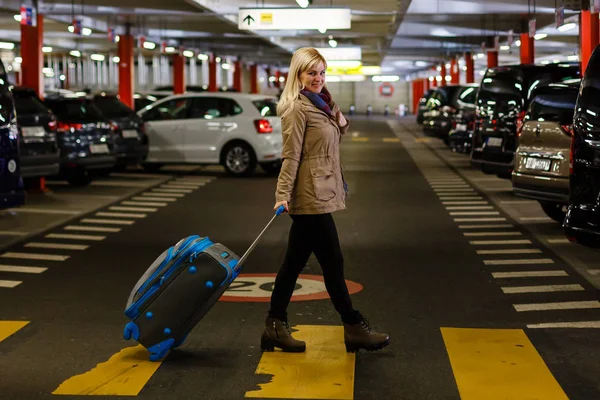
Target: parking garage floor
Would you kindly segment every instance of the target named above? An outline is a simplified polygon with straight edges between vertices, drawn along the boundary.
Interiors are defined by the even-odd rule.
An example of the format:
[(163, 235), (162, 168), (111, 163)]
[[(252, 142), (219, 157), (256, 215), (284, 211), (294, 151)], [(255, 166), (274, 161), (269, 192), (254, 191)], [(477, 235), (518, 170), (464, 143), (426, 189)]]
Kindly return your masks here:
[(391, 345), (380, 352), (351, 354), (345, 353), (341, 323), (326, 295), (317, 261), (312, 257), (299, 281), (289, 311), (291, 325), (308, 344), (306, 354), (260, 353), (259, 344), (272, 283), (284, 255), (290, 218), (280, 216), (248, 260), (243, 273), (192, 332), (183, 346), (171, 352), (162, 362), (149, 362), (145, 350), (122, 338), (125, 303), (134, 284), (157, 256), (187, 234), (206, 235), (241, 255), (272, 215), (276, 178), (260, 173), (245, 179), (229, 178), (218, 168), (172, 167), (151, 175), (136, 169), (98, 180), (88, 187), (76, 188), (48, 181), (49, 193), (32, 195), (24, 208), (1, 212), (0, 225), (0, 399), (84, 398), (90, 394), (104, 398), (185, 399), (297, 398), (302, 399), (480, 399), (600, 399), (600, 337), (599, 254), (565, 240), (559, 225), (547, 218), (535, 202), (512, 196), (510, 182), (470, 169), (467, 155), (450, 153), (438, 139), (425, 137), (411, 118), (354, 117), (342, 147), (342, 161), (350, 190), (348, 209), (334, 214), (345, 259), (346, 275), (355, 305), (378, 330), (390, 333)]

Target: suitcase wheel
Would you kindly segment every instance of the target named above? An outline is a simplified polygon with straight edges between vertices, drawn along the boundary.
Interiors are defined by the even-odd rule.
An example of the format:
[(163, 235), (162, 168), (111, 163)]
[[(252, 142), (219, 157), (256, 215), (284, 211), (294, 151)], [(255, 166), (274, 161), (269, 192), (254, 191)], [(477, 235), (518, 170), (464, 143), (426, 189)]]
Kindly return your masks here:
[(147, 349), (150, 353), (150, 358), (149, 356), (150, 361), (158, 361), (164, 358), (167, 354), (173, 347), (175, 341), (172, 337), (151, 347)]
[(125, 340), (129, 340), (133, 337), (136, 341), (139, 340), (140, 332), (138, 326), (133, 322), (129, 322), (125, 327), (123, 336)]

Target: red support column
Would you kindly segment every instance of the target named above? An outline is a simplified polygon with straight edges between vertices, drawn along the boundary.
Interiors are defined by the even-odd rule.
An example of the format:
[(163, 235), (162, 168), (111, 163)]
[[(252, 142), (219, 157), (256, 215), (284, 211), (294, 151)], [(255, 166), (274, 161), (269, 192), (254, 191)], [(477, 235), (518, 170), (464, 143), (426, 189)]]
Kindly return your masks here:
[(218, 91), (217, 84), (217, 67), (216, 58), (214, 54), (211, 54), (209, 58), (209, 84), (208, 91), (211, 92), (216, 92)]
[(250, 73), (251, 93), (254, 94), (258, 94), (260, 93), (258, 89), (258, 67), (256, 64), (252, 64), (250, 68)]
[(534, 54), (534, 38), (530, 38), (528, 33), (521, 33), (521, 39), (520, 37), (521, 43), (520, 51), (521, 59), (521, 64), (533, 64), (535, 59)]
[(119, 96), (121, 101), (134, 110), (134, 101), (133, 97), (134, 91), (134, 81), (133, 77), (134, 67), (133, 51), (134, 47), (134, 38), (131, 34), (120, 35), (120, 39), (118, 43), (119, 65), (118, 72), (119, 70)]
[(43, 55), (42, 51), (43, 39), (43, 16), (38, 13), (36, 22), (38, 26), (21, 25), (21, 44), (22, 42), (21, 54), (22, 60), (20, 76), (22, 85), (35, 90), (38, 96), (44, 98), (43, 69)]
[(238, 60), (238, 61), (234, 62), (234, 69), (233, 86), (234, 90), (241, 93), (242, 91), (242, 62)]
[(580, 49), (581, 75), (583, 76), (592, 53), (598, 44), (599, 44), (600, 38), (599, 20), (598, 13), (592, 13), (588, 10), (582, 10), (580, 16)]
[(466, 83), (474, 83), (475, 81), (474, 76), (475, 78), (474, 69), (474, 62), (473, 57), (471, 52), (465, 52), (464, 58), (465, 56), (466, 72)]
[(441, 66), (441, 70), (440, 74), (442, 78), (442, 80), (439, 86), (445, 86), (447, 85), (446, 78), (447, 72), (445, 63), (442, 63)]
[(488, 51), (487, 54), (487, 64), (488, 68), (493, 68), (498, 66), (498, 52), (496, 51)]
[(173, 85), (174, 94), (183, 94), (186, 88), (185, 77), (185, 57), (180, 54), (173, 54), (173, 79), (174, 87)]
[(451, 69), (450, 73), (451, 77), (451, 83), (455, 85), (460, 83), (460, 78), (457, 60), (454, 56), (451, 60)]

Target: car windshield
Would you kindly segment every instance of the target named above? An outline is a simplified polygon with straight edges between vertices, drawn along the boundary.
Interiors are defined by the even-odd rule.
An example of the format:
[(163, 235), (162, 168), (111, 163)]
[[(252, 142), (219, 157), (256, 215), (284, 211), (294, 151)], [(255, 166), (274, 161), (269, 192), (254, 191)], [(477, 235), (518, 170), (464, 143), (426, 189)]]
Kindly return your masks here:
[(47, 101), (48, 107), (52, 110), (59, 120), (67, 122), (96, 122), (105, 120), (100, 110), (88, 100), (82, 98), (80, 99), (74, 99), (52, 100)]
[(559, 92), (536, 95), (532, 101), (529, 110), (529, 118), (534, 121), (542, 122), (547, 121), (556, 122), (562, 125), (572, 125), (574, 112), (578, 93), (579, 92), (565, 89)]
[(265, 99), (263, 100), (257, 100), (252, 102), (254, 105), (258, 110), (263, 117), (266, 117), (277, 116), (277, 112), (276, 109), (277, 105), (273, 100), (269, 99)]
[(128, 107), (115, 96), (98, 96), (94, 98), (94, 103), (107, 118), (120, 118), (129, 116), (133, 114), (133, 110)]

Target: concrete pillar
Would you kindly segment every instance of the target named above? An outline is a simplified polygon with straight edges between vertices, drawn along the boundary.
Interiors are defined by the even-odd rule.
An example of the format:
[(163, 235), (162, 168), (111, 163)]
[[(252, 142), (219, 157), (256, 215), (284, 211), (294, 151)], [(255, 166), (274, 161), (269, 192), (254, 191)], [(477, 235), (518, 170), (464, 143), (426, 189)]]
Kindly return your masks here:
[(126, 35), (121, 35), (118, 44), (118, 51), (120, 60), (119, 63), (119, 92), (120, 100), (134, 110), (134, 101), (133, 97), (134, 91), (134, 82), (133, 73), (134, 61), (133, 57), (134, 39), (131, 34), (124, 34)]
[(38, 13), (36, 20), (36, 26), (21, 25), (21, 44), (22, 42), (21, 53), (22, 60), (21, 69), (21, 84), (26, 87), (33, 89), (41, 99), (44, 97), (43, 55), (42, 51), (43, 39), (43, 16)]
[(535, 50), (534, 49), (534, 37), (529, 37), (529, 33), (521, 33), (521, 46), (520, 48), (521, 64), (533, 64), (535, 59), (534, 54)]
[(178, 54), (173, 54), (173, 82), (174, 94), (183, 94), (185, 91), (185, 56)]
[(598, 13), (592, 13), (588, 10), (582, 10), (580, 16), (580, 51), (581, 71), (582, 77), (586, 69), (592, 53), (598, 44), (600, 39), (599, 20)]

